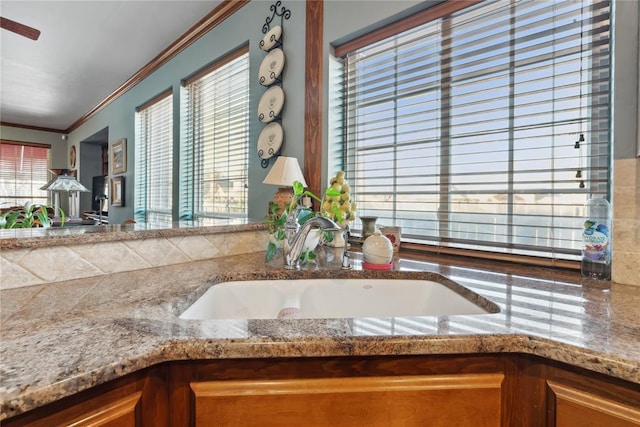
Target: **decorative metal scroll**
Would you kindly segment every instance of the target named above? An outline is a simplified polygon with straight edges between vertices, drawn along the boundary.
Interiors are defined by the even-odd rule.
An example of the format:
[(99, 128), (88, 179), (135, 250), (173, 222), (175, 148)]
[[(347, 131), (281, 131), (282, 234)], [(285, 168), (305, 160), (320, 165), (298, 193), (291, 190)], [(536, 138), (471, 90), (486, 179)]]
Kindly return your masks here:
[(273, 12), (271, 17), (267, 17), (262, 29), (263, 34), (266, 34), (271, 28), (271, 24), (275, 18), (277, 16), (281, 18), (281, 27), (284, 20), (288, 20), (291, 15), (291, 11), (283, 6), (281, 6), (282, 1), (278, 0), (276, 3), (270, 6), (270, 10)]
[[(259, 43), (260, 48), (268, 52), (278, 48), (282, 48), (284, 35), (284, 27), (283, 23), (291, 17), (291, 10), (281, 5), (282, 1), (279, 0), (270, 6), (271, 16), (267, 16), (261, 32), (265, 35)], [(269, 74), (270, 80), (265, 85), (265, 76), (260, 76), (260, 84), (264, 86), (282, 85), (282, 73), (275, 74), (273, 72)], [(261, 167), (266, 169), (269, 165), (270, 159), (278, 154), (281, 148), (276, 153), (272, 148), (268, 148), (268, 158), (262, 158), (265, 154), (263, 150), (259, 149), (258, 154), (261, 159)], [(272, 23), (278, 18), (280, 18), (280, 28), (283, 34), (278, 34), (276, 29), (272, 32)], [(282, 117), (274, 117), (273, 113), (269, 111), (269, 117), (281, 123)], [(258, 118), (263, 122), (264, 115)]]

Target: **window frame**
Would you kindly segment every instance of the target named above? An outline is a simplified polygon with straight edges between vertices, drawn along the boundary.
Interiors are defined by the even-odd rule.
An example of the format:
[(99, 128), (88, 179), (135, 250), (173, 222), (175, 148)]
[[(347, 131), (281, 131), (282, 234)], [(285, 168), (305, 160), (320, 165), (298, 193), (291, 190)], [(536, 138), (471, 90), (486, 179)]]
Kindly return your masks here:
[[(204, 221), (223, 218), (248, 218), (248, 197), (250, 133), (250, 68), (249, 43), (245, 44), (207, 65), (182, 81), (182, 123), (184, 139), (181, 148), (181, 164), (179, 216), (181, 220), (191, 220)], [(210, 169), (211, 165), (226, 166), (227, 175), (219, 178), (214, 176), (207, 179), (205, 170)], [(245, 78), (242, 93), (236, 92), (232, 95), (228, 84), (234, 84)], [(222, 197), (211, 196), (205, 202), (205, 193), (209, 194), (214, 187), (225, 191)], [(217, 91), (227, 95), (223, 102), (217, 104)], [(243, 68), (232, 75), (226, 76), (231, 67)], [(242, 183), (240, 189), (230, 184)], [(226, 125), (226, 129), (221, 129), (219, 124)], [(225, 117), (218, 123), (218, 117)], [(235, 199), (239, 194), (239, 201)]]
[[(442, 38), (449, 40), (446, 34), (448, 30), (446, 26), (451, 15), (482, 2), (474, 1), (467, 2), (447, 2), (424, 10), (413, 16), (396, 22), (346, 43), (335, 47), (335, 56), (346, 63), (345, 70), (348, 65), (348, 55), (362, 49), (430, 22), (442, 19), (443, 25), (441, 33), (446, 35)], [(573, 258), (566, 259), (558, 258), (555, 252), (551, 258), (540, 257), (536, 254), (522, 254), (514, 255), (508, 251), (514, 247), (510, 244), (501, 245), (506, 249), (508, 253), (494, 252), (477, 247), (473, 249), (466, 247), (453, 247), (448, 244), (450, 239), (444, 238), (426, 239), (434, 241), (430, 243), (423, 238), (409, 239), (403, 243), (403, 247), (440, 253), (459, 254), (477, 256), (484, 258), (502, 259), (544, 265), (561, 265), (565, 267), (577, 268), (577, 257), (580, 251), (550, 248), (562, 254), (570, 253)], [(343, 116), (342, 133), (337, 143), (343, 153), (342, 161), (349, 177), (349, 157), (352, 154), (348, 151), (347, 134), (350, 128), (348, 123), (349, 117), (347, 106), (343, 104)], [(440, 198), (441, 206), (446, 206), (449, 202), (450, 193), (447, 180), (443, 178), (440, 182)], [(611, 157), (609, 153), (607, 175), (611, 175)], [(611, 188), (609, 179), (606, 195), (610, 201)], [(343, 87), (346, 87), (348, 78), (346, 71), (343, 76)], [(450, 93), (446, 87), (442, 92), (444, 97), (448, 97)], [(608, 151), (611, 152), (611, 136), (609, 131)], [(611, 128), (611, 116), (609, 112), (609, 129)], [(357, 185), (352, 184), (352, 188), (357, 192)], [(451, 104), (447, 101), (448, 109), (452, 109)], [(358, 201), (360, 210), (363, 205)], [(357, 179), (352, 174), (350, 179)], [(442, 224), (442, 217), (437, 221)], [(450, 146), (440, 149), (448, 150)], [(611, 33), (608, 39), (611, 44)], [(445, 62), (451, 58), (443, 58)], [(521, 248), (523, 245), (514, 245)], [(512, 219), (509, 223), (513, 226)], [(447, 51), (451, 52), (450, 46)], [(441, 99), (443, 103), (447, 100)], [(514, 182), (511, 178), (510, 183)]]
[[(37, 187), (36, 191), (43, 191), (45, 195), (42, 197), (35, 197), (37, 194), (32, 194), (25, 196), (0, 195), (0, 208), (7, 208), (11, 206), (22, 205), (28, 202), (50, 205), (51, 203), (51, 194), (45, 190), (42, 190), (41, 187), (52, 181), (53, 175), (50, 170), (51, 166), (51, 145), (46, 144), (0, 139), (0, 145), (26, 147), (38, 148), (47, 150), (46, 172), (46, 176), (42, 181), (42, 186), (33, 183), (33, 176), (31, 180), (31, 187), (35, 186)], [(10, 202), (11, 199), (16, 200), (15, 202)], [(18, 203), (19, 198), (23, 203)]]
[[(135, 155), (134, 218), (137, 222), (144, 222), (162, 226), (173, 221), (173, 182), (174, 162), (173, 149), (175, 142), (174, 138), (173, 89), (169, 88), (139, 106), (135, 110)], [(168, 175), (168, 188), (165, 192), (168, 196), (168, 206), (158, 208), (151, 205), (150, 195), (160, 193), (161, 189), (151, 184), (156, 184), (162, 187), (163, 183), (158, 180), (158, 174), (153, 180), (150, 175), (149, 162), (157, 156), (150, 154), (158, 143), (169, 143), (169, 149), (162, 151), (170, 153), (170, 158), (162, 160), (161, 165), (169, 169), (163, 171), (160, 175)], [(151, 113), (151, 109), (159, 106), (164, 102), (170, 104), (170, 112), (161, 118), (167, 120), (160, 122), (161, 127), (167, 126), (169, 130), (165, 130), (165, 136), (160, 139), (155, 138), (150, 140), (149, 132), (152, 125), (148, 121), (147, 112)], [(153, 164), (152, 171), (158, 170), (159, 164)]]

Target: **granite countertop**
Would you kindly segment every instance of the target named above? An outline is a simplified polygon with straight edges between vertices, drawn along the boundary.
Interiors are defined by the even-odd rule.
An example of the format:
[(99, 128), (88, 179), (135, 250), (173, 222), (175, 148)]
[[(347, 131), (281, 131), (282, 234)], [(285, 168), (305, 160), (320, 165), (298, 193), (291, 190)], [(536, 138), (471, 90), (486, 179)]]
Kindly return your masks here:
[[(56, 283), (0, 291), (0, 388), (1, 420), (152, 365), (173, 360), (228, 358), (497, 353), (514, 352), (531, 354), (581, 367), (640, 384), (640, 288), (606, 282), (584, 282), (576, 272), (467, 261), (436, 256), (420, 260), (404, 254), (394, 261), (394, 271), (362, 271), (359, 253), (352, 256), (353, 271), (339, 270), (339, 252), (329, 250), (320, 254), (316, 265), (297, 272), (283, 271), (281, 258), (265, 265), (262, 253), (237, 256)], [(184, 320), (176, 317), (214, 283), (231, 280), (321, 277), (407, 277), (434, 280), (450, 279), (500, 306), (500, 313), (479, 315), (395, 318), (262, 320)]]
[(51, 227), (45, 228), (5, 229), (0, 230), (0, 250), (36, 248), (41, 248), (65, 245), (87, 244), (131, 240), (197, 235), (215, 234), (239, 231), (261, 230), (266, 229), (266, 225), (262, 222), (241, 218), (209, 218), (198, 221), (185, 221), (161, 224), (138, 223), (125, 225), (116, 224), (108, 225)]

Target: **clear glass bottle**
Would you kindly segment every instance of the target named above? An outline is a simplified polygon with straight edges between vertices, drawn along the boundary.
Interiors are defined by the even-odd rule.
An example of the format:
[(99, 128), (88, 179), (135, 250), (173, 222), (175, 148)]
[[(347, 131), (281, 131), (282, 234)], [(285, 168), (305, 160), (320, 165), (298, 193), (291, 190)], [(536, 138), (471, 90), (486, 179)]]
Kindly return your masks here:
[(586, 203), (586, 215), (582, 237), (582, 251), (581, 272), (583, 277), (592, 279), (609, 280), (611, 276), (611, 207), (607, 199), (601, 198), (591, 198)]

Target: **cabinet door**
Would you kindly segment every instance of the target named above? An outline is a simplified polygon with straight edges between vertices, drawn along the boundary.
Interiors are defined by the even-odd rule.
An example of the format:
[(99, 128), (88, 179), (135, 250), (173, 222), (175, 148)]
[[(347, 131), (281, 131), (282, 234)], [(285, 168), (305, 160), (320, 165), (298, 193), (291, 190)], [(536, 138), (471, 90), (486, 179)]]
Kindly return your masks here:
[(462, 374), (454, 375), (351, 377), (311, 379), (235, 380), (192, 382), (190, 386), (194, 396), (195, 408), (195, 421), (197, 426), (288, 426), (303, 425), (307, 427), (320, 426), (342, 427), (351, 426), (440, 426), (475, 427), (500, 426), (502, 374)]
[(612, 400), (572, 387), (550, 381), (547, 381), (552, 396), (551, 400), (552, 410), (555, 410), (555, 427), (561, 427), (640, 427), (640, 408), (634, 407)]
[(140, 425), (139, 403), (142, 393), (139, 391), (123, 397), (116, 397), (117, 392), (112, 392), (104, 395), (70, 407), (66, 409), (41, 418), (23, 423), (18, 423), (15, 425), (30, 426), (67, 426), (134, 427)]
[(1, 422), (2, 427), (27, 426), (110, 426), (127, 427), (131, 426), (152, 427), (163, 427), (168, 425), (169, 412), (168, 403), (168, 372), (166, 367), (160, 366), (138, 372), (84, 391)]

